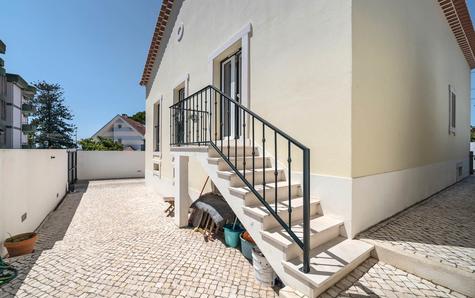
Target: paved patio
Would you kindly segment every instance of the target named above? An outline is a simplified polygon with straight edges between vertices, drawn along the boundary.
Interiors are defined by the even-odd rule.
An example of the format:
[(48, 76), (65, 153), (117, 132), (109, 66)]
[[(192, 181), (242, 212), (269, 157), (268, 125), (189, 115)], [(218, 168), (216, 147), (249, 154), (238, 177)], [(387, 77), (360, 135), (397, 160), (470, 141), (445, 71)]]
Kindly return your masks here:
[(108, 297), (272, 297), (277, 296), (272, 288), (261, 285), (255, 281), (252, 266), (241, 254), (239, 250), (227, 248), (221, 241), (205, 242), (200, 234), (188, 229), (178, 229), (173, 223), (171, 218), (165, 217), (163, 211), (167, 206), (146, 190), (143, 180), (124, 180), (122, 181), (98, 181), (89, 183), (86, 192), (69, 195), (57, 211), (51, 214), (47, 220), (39, 230), (40, 239), (37, 251), (30, 255), (6, 260), (20, 269), (20, 275), (15, 281), (0, 289), (0, 297)]
[(370, 239), (415, 254), (470, 273), (475, 273), (475, 176), (471, 176), (415, 206), (380, 224), (359, 235), (361, 239)]
[(322, 298), (337, 297), (388, 297), (392, 298), (401, 297), (455, 297), (460, 298), (465, 296), (459, 293), (408, 273), (378, 260), (374, 258), (370, 258), (335, 285), (329, 289), (321, 296)]
[[(146, 190), (143, 180), (118, 180), (114, 181), (96, 181), (80, 185), (77, 193), (69, 194), (59, 208), (51, 214), (39, 229), (40, 237), (36, 252), (30, 255), (6, 260), (21, 270), (19, 277), (0, 289), (0, 297), (205, 297), (275, 297), (276, 293), (269, 287), (262, 286), (255, 282), (252, 267), (237, 249), (227, 248), (221, 241), (205, 242), (200, 234), (188, 229), (179, 229), (162, 212), (167, 206)], [(378, 241), (387, 241), (405, 247), (422, 247), (407, 244), (412, 239), (433, 249), (431, 254), (444, 256), (436, 243), (445, 243), (443, 237), (454, 240), (458, 237), (463, 239), (457, 247), (468, 257), (473, 251), (473, 236), (467, 228), (473, 228), (473, 218), (467, 216), (473, 209), (475, 181), (474, 176), (367, 232), (378, 234)], [(341, 281), (324, 293), (322, 297), (409, 297), (413, 296), (438, 297), (464, 297), (460, 294), (371, 258)], [(475, 263), (467, 258), (458, 264)], [(455, 225), (453, 216), (460, 216), (461, 220)], [(444, 226), (442, 222), (454, 224), (441, 231)], [(400, 232), (395, 234), (397, 225), (402, 225)], [(430, 225), (437, 229), (427, 229)], [(434, 232), (434, 236), (426, 236)], [(408, 220), (417, 222), (411, 224)]]

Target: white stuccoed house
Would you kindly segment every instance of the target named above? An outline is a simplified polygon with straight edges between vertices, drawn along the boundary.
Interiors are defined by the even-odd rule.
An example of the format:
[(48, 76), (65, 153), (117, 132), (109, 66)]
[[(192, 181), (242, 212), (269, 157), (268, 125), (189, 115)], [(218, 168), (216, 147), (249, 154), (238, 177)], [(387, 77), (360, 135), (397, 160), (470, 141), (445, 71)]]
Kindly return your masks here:
[(369, 256), (372, 246), (354, 239), (357, 234), (464, 178), (469, 174), (470, 72), (475, 66), (475, 34), (465, 0), (392, 0), (234, 1), (182, 1), (164, 0), (152, 40), (141, 83), (146, 89), (146, 182), (158, 195), (175, 198), (177, 225), (186, 226), (189, 203), (195, 199), (208, 175), (255, 241), (284, 284), (314, 298), (334, 284)]
[(103, 127), (92, 136), (92, 138), (97, 138), (98, 136), (106, 138), (110, 138), (117, 142), (121, 143), (124, 146), (124, 150), (145, 151), (145, 126), (141, 123), (130, 118), (125, 114), (116, 116)]

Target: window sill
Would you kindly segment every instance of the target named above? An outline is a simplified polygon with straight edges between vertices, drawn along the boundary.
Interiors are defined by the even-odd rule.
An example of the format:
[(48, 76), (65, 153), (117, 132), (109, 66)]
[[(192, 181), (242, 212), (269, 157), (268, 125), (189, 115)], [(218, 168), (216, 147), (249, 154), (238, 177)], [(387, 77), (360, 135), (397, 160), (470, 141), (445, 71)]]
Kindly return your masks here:
[(154, 151), (153, 153), (153, 157), (156, 157), (161, 158), (162, 156), (161, 152), (159, 151)]

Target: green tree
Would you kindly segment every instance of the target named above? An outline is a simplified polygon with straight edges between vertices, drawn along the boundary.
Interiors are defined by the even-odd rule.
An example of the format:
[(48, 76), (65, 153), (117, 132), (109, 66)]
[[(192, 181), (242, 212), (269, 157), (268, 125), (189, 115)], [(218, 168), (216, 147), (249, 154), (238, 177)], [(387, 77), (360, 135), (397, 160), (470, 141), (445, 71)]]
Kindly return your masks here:
[(471, 142), (475, 142), (475, 126), (472, 126), (471, 129)]
[(80, 140), (79, 142), (80, 146), (81, 144), (82, 150), (89, 151), (121, 151), (123, 150), (123, 146), (121, 143), (117, 142), (112, 139), (98, 136), (97, 139), (93, 138), (89, 138)]
[(138, 112), (131, 116), (129, 116), (129, 118), (134, 120), (143, 124), (145, 124), (145, 111), (140, 111), (142, 112)]
[(73, 115), (68, 107), (64, 104), (64, 93), (62, 87), (58, 84), (52, 84), (42, 81), (34, 84), (37, 90), (36, 94), (31, 103), (35, 106), (36, 111), (32, 116), (32, 123), (35, 127), (35, 132), (29, 136), (30, 142), (38, 148), (71, 148), (76, 147), (73, 137), (75, 131), (75, 127), (71, 122), (73, 119)]

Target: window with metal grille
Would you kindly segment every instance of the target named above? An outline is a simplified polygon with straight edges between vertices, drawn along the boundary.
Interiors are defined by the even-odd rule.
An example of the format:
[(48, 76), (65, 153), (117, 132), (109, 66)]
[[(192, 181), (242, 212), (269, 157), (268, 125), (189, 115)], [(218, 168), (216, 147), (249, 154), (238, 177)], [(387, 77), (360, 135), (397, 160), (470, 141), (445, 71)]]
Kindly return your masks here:
[(456, 125), (456, 96), (455, 89), (454, 87), (449, 85), (449, 134), (455, 135)]
[(155, 118), (154, 116), (155, 122), (154, 132), (155, 138), (155, 149), (154, 149), (156, 152), (160, 152), (160, 130), (161, 118), (160, 111), (161, 105), (158, 103), (156, 103), (154, 108), (154, 112)]

